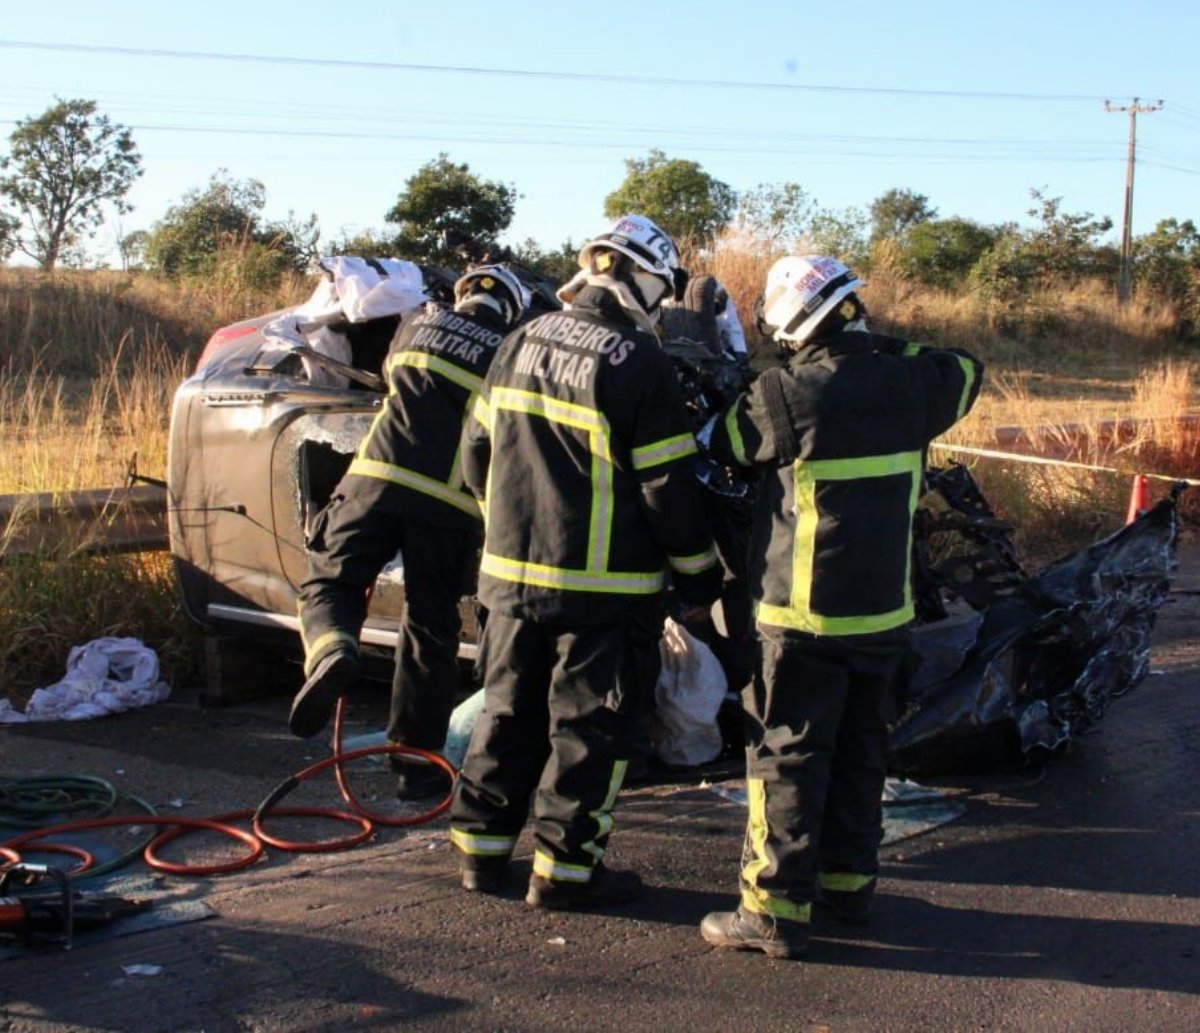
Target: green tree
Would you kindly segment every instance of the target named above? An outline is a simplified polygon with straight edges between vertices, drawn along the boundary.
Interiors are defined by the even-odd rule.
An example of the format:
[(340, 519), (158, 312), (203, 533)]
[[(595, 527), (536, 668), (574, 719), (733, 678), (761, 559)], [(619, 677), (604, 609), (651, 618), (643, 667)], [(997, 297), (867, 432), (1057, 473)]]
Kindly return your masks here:
[(233, 180), (226, 169), (220, 169), (211, 176), (207, 187), (190, 190), (152, 228), (146, 247), (146, 259), (152, 269), (169, 276), (198, 273), (209, 267), (222, 245), (252, 237), (256, 230), (265, 201), (265, 187), (257, 180)]
[(971, 274), (972, 284), (983, 299), (1014, 309), (1023, 308), (1033, 299), (1037, 290), (1076, 282), (1091, 275), (1115, 279), (1118, 257), (1115, 248), (1102, 242), (1100, 237), (1112, 227), (1111, 219), (1087, 213), (1067, 213), (1062, 210), (1060, 198), (1047, 197), (1041, 190), (1030, 189), (1034, 204), (1026, 213), (1039, 221), (1032, 229), (1020, 230), (1013, 225), (1001, 228), (995, 244), (981, 255)]
[(274, 265), (280, 273), (289, 268), (301, 270), (315, 254), (319, 234), (315, 214), (300, 220), (292, 212), (283, 223), (265, 222), (262, 215), (266, 200), (264, 184), (252, 179), (239, 181), (231, 178), (227, 170), (221, 169), (212, 175), (206, 188), (191, 190), (154, 225), (145, 244), (145, 259), (150, 268), (168, 276), (191, 275), (210, 271), (221, 249), (253, 246), (265, 252), (260, 260)]
[(1027, 245), (1026, 236), (1017, 230), (1015, 226), (1009, 225), (1002, 229), (993, 245), (980, 256), (968, 277), (969, 284), (983, 301), (1014, 311), (1023, 309), (1031, 298), (1041, 273), (1036, 260)]
[(817, 211), (816, 201), (797, 182), (787, 182), (779, 184), (760, 184), (738, 196), (736, 215), (738, 225), (753, 238), (773, 244), (786, 245), (805, 236)]
[(1151, 292), (1173, 299), (1180, 297), (1187, 288), (1193, 276), (1200, 271), (1200, 233), (1192, 220), (1179, 221), (1173, 217), (1159, 222), (1151, 233), (1137, 238), (1133, 241), (1134, 270), (1138, 285)]
[(291, 267), (297, 271), (303, 271), (319, 258), (321, 253), (319, 245), (321, 234), (316, 214), (312, 212), (305, 218), (290, 209), (284, 219), (266, 223), (262, 228), (268, 246), (284, 255)]
[(893, 188), (881, 195), (872, 202), (869, 208), (871, 222), (870, 239), (871, 243), (884, 239), (900, 239), (912, 228), (936, 218), (937, 210), (930, 206), (928, 197), (906, 188)]
[(906, 275), (928, 285), (946, 288), (951, 288), (963, 282), (984, 253), (994, 246), (1000, 234), (998, 229), (982, 225), (971, 220), (954, 217), (946, 219), (924, 221), (910, 227), (897, 247), (897, 266)]
[(572, 278), (579, 269), (578, 254), (581, 246), (568, 239), (555, 249), (545, 249), (532, 238), (528, 238), (512, 250), (512, 255), (515, 260), (542, 275), (561, 284)]
[(1062, 198), (1050, 198), (1037, 189), (1031, 189), (1030, 194), (1035, 204), (1026, 213), (1039, 220), (1039, 225), (1027, 234), (1025, 244), (1031, 258), (1041, 268), (1043, 281), (1073, 282), (1088, 276), (1112, 272), (1113, 250), (1101, 247), (1100, 237), (1112, 228), (1112, 220), (1107, 217), (1097, 217), (1089, 212), (1071, 214), (1061, 211)]
[(132, 210), (125, 197), (141, 172), (141, 158), (128, 129), (99, 114), (94, 100), (60, 100), (39, 116), (19, 121), (10, 138), (10, 153), (0, 164), (8, 174), (0, 177), (0, 193), (15, 209), (25, 230), (15, 239), (16, 246), (45, 269), (53, 269), (66, 248), (94, 235), (107, 204), (121, 214)]
[(736, 191), (703, 170), (697, 162), (681, 159), (668, 159), (663, 151), (653, 148), (646, 159), (626, 159), (626, 177), (619, 187), (604, 199), (604, 212), (608, 217), (615, 218), (628, 213), (641, 214), (653, 220), (678, 241), (689, 240), (702, 245), (710, 241), (731, 221), (737, 201)]
[(333, 238), (324, 249), (326, 254), (335, 255), (351, 255), (371, 258), (396, 257), (394, 237), (385, 231), (376, 229), (364, 229), (352, 233), (344, 232), (342, 236)]
[(17, 232), (19, 225), (16, 219), (0, 210), (0, 262), (5, 261), (15, 249), (17, 241)]
[(117, 245), (121, 260), (123, 269), (139, 269), (144, 265), (146, 250), (150, 236), (148, 230), (140, 229), (118, 237)]
[(1136, 289), (1139, 293), (1166, 299), (1179, 307), (1184, 332), (1194, 332), (1200, 325), (1200, 233), (1193, 221), (1170, 218), (1160, 221), (1152, 232), (1133, 240), (1133, 266)]
[(849, 207), (842, 210), (820, 209), (813, 216), (805, 240), (808, 249), (813, 253), (835, 257), (857, 271), (862, 271), (867, 262), (868, 254), (867, 230), (869, 217), (860, 209)]
[(456, 164), (443, 152), (422, 167), (406, 181), (405, 189), (385, 217), (388, 223), (398, 224), (399, 230), (393, 242), (393, 254), (409, 260), (451, 266), (462, 265), (461, 245), (479, 253), (496, 249), (499, 236), (511, 223), (519, 195), (514, 187), (497, 181), (487, 181), (472, 173), (466, 163)]

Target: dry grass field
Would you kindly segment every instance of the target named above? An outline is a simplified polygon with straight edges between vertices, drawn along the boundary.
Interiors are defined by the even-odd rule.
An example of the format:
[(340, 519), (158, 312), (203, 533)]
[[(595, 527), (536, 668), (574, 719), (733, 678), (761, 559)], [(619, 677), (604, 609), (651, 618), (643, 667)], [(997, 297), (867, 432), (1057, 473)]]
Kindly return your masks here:
[[(134, 454), (141, 473), (163, 476), (170, 400), (213, 328), (302, 300), (310, 287), (298, 278), (266, 293), (245, 288), (232, 261), (209, 280), (171, 283), (139, 274), (63, 271), (49, 276), (25, 270), (0, 271), (0, 494), (68, 491), (121, 485)], [(1171, 337), (1176, 315), (1160, 306), (1132, 304), (1121, 309), (1101, 285), (1086, 285), (1029, 299), (1019, 312), (995, 312), (970, 296), (917, 287), (885, 268), (874, 269), (864, 294), (875, 328), (926, 343), (967, 347), (989, 364), (985, 390), (975, 411), (946, 438), (948, 443), (993, 447), (998, 427), (1043, 427), (1046, 446), (1067, 438), (1082, 443), (1085, 462), (1182, 476), (1197, 472), (1195, 442), (1176, 436), (1174, 417), (1194, 411), (1196, 363)], [(158, 649), (169, 677), (188, 677), (196, 667), (196, 634), (177, 610), (170, 563), (161, 555), (85, 559), (65, 548), (55, 555), (13, 556), (0, 536), (0, 696), (20, 700), (31, 688), (59, 679), (68, 647), (108, 634), (135, 635)], [(969, 464), (1000, 515), (1016, 526), (1018, 549), (1033, 566), (1120, 526), (1129, 494), (1129, 475), (1075, 471), (972, 458)], [(727, 286), (746, 324), (770, 259), (750, 251), (719, 247), (714, 254), (692, 258), (692, 270), (711, 272)], [(1137, 434), (1117, 442), (1109, 441), (1098, 428), (1117, 418), (1140, 420)]]

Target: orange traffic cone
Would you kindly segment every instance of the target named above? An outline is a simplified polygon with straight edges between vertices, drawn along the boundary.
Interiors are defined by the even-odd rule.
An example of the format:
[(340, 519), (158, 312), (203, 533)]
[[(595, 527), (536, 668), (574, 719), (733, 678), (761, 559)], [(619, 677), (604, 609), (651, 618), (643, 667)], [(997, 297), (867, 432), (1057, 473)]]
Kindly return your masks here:
[(1127, 525), (1133, 523), (1142, 512), (1149, 508), (1147, 485), (1147, 478), (1141, 474), (1134, 474), (1126, 521)]

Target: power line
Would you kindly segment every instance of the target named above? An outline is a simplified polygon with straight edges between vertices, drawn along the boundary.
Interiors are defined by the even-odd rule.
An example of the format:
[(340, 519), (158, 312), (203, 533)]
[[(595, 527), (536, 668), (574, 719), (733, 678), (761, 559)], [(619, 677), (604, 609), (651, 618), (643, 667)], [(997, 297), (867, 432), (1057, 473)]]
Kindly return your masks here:
[[(776, 129), (729, 128), (711, 124), (651, 123), (560, 118), (547, 119), (510, 117), (501, 119), (467, 112), (419, 110), (399, 114), (388, 109), (376, 109), (379, 117), (373, 117), (358, 108), (331, 107), (321, 108), (297, 107), (293, 112), (307, 123), (335, 122), (347, 129), (327, 130), (275, 126), (187, 127), (175, 124), (148, 124), (130, 126), (137, 129), (209, 132), (240, 132), (255, 131), (303, 134), (313, 132), (357, 132), (387, 137), (391, 125), (435, 124), (439, 129), (459, 123), (469, 127), (477, 124), (492, 130), (503, 128), (596, 133), (614, 129), (625, 135), (653, 134), (677, 139), (691, 135), (736, 139), (789, 140), (967, 146), (1034, 149), (1038, 148), (1112, 150), (1112, 141), (1104, 139), (905, 136), (787, 132)], [(212, 104), (196, 98), (196, 107), (148, 104), (145, 111), (164, 115), (221, 114), (230, 118), (291, 120), (277, 105), (226, 112), (215, 112)], [(0, 123), (15, 124), (13, 119), (0, 119)], [(358, 124), (362, 128), (350, 129), (349, 124)], [(141, 105), (130, 105), (136, 111)], [(134, 95), (139, 102), (143, 95)]]
[(1149, 161), (1143, 160), (1143, 164), (1158, 168), (1177, 172), (1190, 175), (1196, 175), (1200, 176), (1200, 169), (1187, 168), (1157, 161)]
[[(292, 135), (355, 134), (355, 138), (389, 138), (399, 135), (390, 127), (434, 124), (441, 135), (450, 127), (540, 131), (600, 136), (607, 140), (653, 135), (657, 144), (700, 136), (705, 140), (792, 142), (918, 146), (982, 147), (998, 152), (1056, 153), (1086, 151), (1102, 154), (1112, 151), (1112, 141), (1095, 139), (897, 136), (789, 132), (772, 129), (729, 128), (717, 125), (655, 124), (561, 118), (546, 119), (512, 117), (501, 119), (469, 113), (429, 110), (400, 113), (378, 108), (376, 118), (356, 107), (297, 108), (292, 112), (311, 127), (286, 125), (292, 118), (275, 105), (233, 111), (215, 112), (212, 103), (202, 104), (197, 98), (197, 107), (145, 104), (145, 111), (167, 115), (189, 115), (200, 112), (232, 119), (273, 119), (277, 125), (195, 126), (173, 122), (132, 124), (129, 128), (150, 131)], [(325, 130), (320, 124), (336, 122), (339, 128)], [(0, 119), (0, 123), (15, 124), (12, 119)], [(132, 95), (139, 103), (144, 95)]]
[[(706, 140), (682, 144), (696, 153), (791, 155), (811, 157), (815, 153), (819, 156), (839, 155), (904, 160), (919, 159), (932, 162), (1016, 160), (1070, 162), (1112, 162), (1116, 154), (1048, 152), (1047, 147), (1064, 147), (1064, 141), (1005, 141), (978, 139), (882, 137), (823, 134), (787, 136), (764, 133), (745, 142), (711, 143)], [(414, 131), (226, 126), (203, 126), (167, 123), (135, 123), (126, 127), (137, 132), (164, 132), (192, 135), (256, 136), (313, 139), (381, 141), (422, 141), (499, 146), (527, 146), (603, 150), (626, 150), (639, 144), (629, 139), (544, 137), (525, 135), (482, 135), (465, 132), (448, 132), (443, 121), (434, 133)], [(908, 151), (901, 149), (879, 150), (880, 146), (898, 145), (921, 147), (931, 145), (967, 148), (966, 152)], [(1112, 150), (1112, 145), (1080, 141), (1083, 148)], [(0, 119), (0, 124), (16, 124), (14, 120)], [(778, 145), (791, 140), (793, 147)]]
[(1162, 121), (1180, 130), (1195, 133), (1200, 133), (1200, 120), (1187, 120), (1178, 118), (1174, 118), (1164, 115)]
[(443, 65), (203, 51), (124, 47), (90, 44), (48, 43), (29, 41), (0, 40), (0, 48), (5, 48), (129, 57), (144, 57), (335, 68), (347, 70), (479, 75), (537, 80), (566, 80), (597, 83), (800, 92), (814, 92), (932, 98), (1046, 102), (1083, 101), (1096, 102), (1105, 98), (1097, 95), (974, 91), (934, 90), (799, 83), (774, 83), (750, 81), (627, 75), (582, 72)]

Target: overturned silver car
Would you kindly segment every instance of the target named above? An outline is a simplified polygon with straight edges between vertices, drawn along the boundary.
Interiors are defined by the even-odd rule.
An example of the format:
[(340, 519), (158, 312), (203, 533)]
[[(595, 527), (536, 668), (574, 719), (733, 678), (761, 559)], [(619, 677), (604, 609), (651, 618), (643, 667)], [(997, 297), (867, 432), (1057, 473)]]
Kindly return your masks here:
[[(457, 274), (397, 260), (323, 259), (324, 276), (305, 304), (221, 328), (211, 337), (193, 373), (175, 393), (169, 433), (168, 484), (170, 544), (186, 611), (193, 619), (218, 633), (236, 633), (299, 654), (296, 594), (307, 569), (305, 539), (313, 519), (329, 499), (386, 395), (380, 368), (402, 315), (430, 300), (446, 300)], [(403, 605), (403, 577), (398, 566), (385, 571), (374, 588), (363, 643), (390, 655)], [(464, 601), (464, 654), (473, 651), (474, 621), (469, 601)]]

